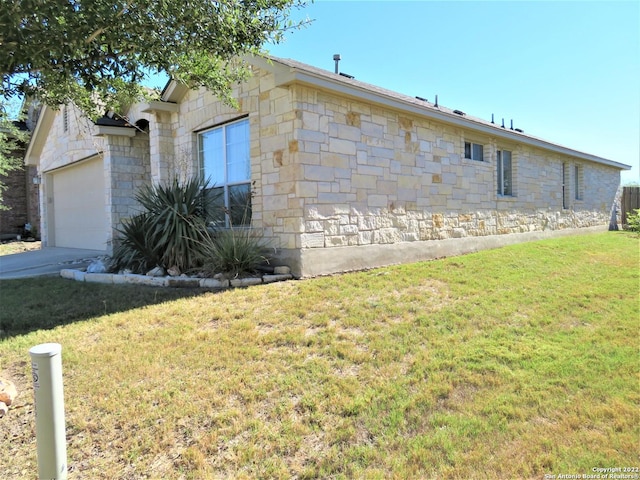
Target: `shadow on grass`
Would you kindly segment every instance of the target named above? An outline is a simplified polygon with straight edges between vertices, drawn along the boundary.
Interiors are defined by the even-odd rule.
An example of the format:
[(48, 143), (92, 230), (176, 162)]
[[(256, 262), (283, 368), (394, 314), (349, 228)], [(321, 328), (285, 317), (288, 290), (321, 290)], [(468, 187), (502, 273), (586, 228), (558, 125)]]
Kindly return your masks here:
[(0, 281), (0, 340), (43, 329), (49, 329), (79, 321), (87, 320), (98, 316), (120, 312), (183, 298), (194, 297), (211, 291), (206, 289), (184, 288), (180, 289), (125, 285), (112, 285), (78, 282), (55, 277), (41, 277), (35, 278)]

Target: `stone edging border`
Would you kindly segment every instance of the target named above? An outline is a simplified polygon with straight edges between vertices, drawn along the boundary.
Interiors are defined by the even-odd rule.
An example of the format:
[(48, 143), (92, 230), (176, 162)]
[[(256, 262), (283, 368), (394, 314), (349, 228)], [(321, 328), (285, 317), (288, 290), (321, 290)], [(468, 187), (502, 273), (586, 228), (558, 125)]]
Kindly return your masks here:
[(187, 277), (172, 277), (168, 276), (160, 277), (154, 277), (136, 274), (88, 273), (80, 270), (70, 269), (63, 269), (60, 273), (61, 278), (84, 282), (89, 282), (107, 284), (125, 284), (140, 285), (162, 287), (185, 288), (202, 288), (223, 289), (252, 286), (290, 280), (294, 278), (292, 274), (266, 274), (259, 277), (252, 277), (232, 279), (199, 278)]

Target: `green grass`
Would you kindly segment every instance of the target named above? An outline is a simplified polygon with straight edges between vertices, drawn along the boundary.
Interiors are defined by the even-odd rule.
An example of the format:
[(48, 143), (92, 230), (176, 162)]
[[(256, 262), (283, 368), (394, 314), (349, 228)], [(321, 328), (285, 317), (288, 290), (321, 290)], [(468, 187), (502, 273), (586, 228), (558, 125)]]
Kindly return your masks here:
[(54, 279), (0, 282), (1, 321), (13, 325), (0, 345), (0, 376), (11, 376), (22, 391), (15, 409), (0, 421), (7, 434), (0, 439), (7, 478), (34, 478), (36, 461), (28, 347), (45, 342), (62, 343), (70, 479), (343, 478), (543, 478), (545, 474), (589, 474), (594, 467), (638, 466), (640, 384), (638, 355), (639, 311), (639, 239), (619, 231), (524, 244), (459, 257), (302, 281), (281, 283), (223, 292), (173, 292), (131, 287), (126, 290)]

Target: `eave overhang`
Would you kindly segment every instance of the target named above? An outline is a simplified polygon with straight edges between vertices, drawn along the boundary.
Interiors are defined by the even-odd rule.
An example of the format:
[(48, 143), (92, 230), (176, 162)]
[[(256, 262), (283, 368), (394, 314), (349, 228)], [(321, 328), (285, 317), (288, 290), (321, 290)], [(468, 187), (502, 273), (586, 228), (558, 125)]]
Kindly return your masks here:
[(519, 143), (592, 162), (628, 171), (632, 166), (573, 149), (495, 125), (482, 122), (469, 117), (456, 114), (418, 100), (378, 88), (372, 89), (365, 83), (350, 80), (329, 72), (321, 73), (304, 70), (281, 63), (276, 59), (269, 60), (255, 57), (251, 62), (274, 73), (275, 85), (279, 87), (285, 87), (296, 84), (303, 85), (345, 96), (398, 111), (405, 112), (431, 120), (470, 130), (496, 138)]

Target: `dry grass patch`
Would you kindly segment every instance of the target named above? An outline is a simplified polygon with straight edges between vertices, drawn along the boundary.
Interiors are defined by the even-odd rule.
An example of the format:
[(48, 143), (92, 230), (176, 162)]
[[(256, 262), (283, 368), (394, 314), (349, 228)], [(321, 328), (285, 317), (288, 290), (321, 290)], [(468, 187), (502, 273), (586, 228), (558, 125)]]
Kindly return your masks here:
[(41, 249), (41, 241), (9, 241), (11, 242), (1, 243), (0, 246), (0, 256), (8, 255)]
[[(55, 308), (48, 314), (68, 325), (11, 336), (0, 343), (0, 371), (16, 380), (21, 391), (18, 407), (0, 421), (10, 435), (0, 441), (9, 478), (32, 478), (36, 467), (28, 347), (53, 340), (63, 345), (70, 479), (350, 478), (541, 478), (545, 473), (590, 472), (591, 468), (638, 464), (639, 399), (637, 351), (638, 311), (638, 238), (620, 233), (584, 236), (522, 245), (450, 259), (296, 282), (265, 285), (247, 289), (163, 299), (148, 295), (146, 307), (130, 298), (125, 306), (106, 287), (79, 291), (61, 279), (49, 284), (64, 307), (79, 302), (98, 305), (107, 295), (111, 311), (89, 314), (86, 307), (72, 324)], [(34, 301), (22, 283), (21, 302), (0, 317), (17, 314)]]

